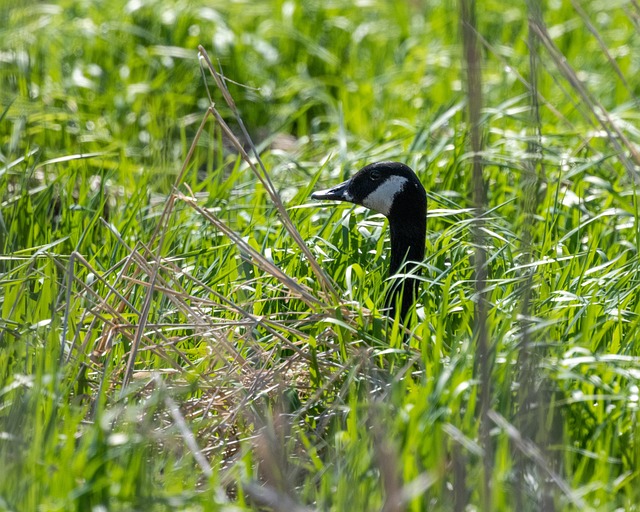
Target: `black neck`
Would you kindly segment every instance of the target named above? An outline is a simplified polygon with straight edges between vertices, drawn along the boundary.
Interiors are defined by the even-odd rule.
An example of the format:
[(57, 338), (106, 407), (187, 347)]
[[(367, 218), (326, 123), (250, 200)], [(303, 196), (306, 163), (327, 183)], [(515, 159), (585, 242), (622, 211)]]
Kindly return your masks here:
[[(403, 221), (396, 221), (390, 220), (391, 250), (391, 258), (388, 275), (392, 276), (397, 273), (419, 275), (418, 264), (424, 260), (426, 232), (426, 212), (411, 219), (403, 219)], [(404, 321), (409, 310), (415, 301), (418, 293), (420, 281), (416, 278), (408, 277), (406, 278), (399, 278), (397, 282), (393, 283), (387, 298), (387, 306), (391, 308), (391, 315), (395, 316), (398, 295), (402, 295), (401, 306), (401, 320)]]

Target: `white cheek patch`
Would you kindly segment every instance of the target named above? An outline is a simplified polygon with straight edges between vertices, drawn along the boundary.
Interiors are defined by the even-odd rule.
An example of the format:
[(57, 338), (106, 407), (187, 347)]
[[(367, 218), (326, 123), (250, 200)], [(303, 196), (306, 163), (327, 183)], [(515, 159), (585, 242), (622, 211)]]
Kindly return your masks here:
[(389, 215), (394, 199), (404, 188), (408, 181), (406, 178), (394, 175), (390, 177), (386, 180), (365, 198), (362, 202), (363, 205), (372, 210), (387, 216)]

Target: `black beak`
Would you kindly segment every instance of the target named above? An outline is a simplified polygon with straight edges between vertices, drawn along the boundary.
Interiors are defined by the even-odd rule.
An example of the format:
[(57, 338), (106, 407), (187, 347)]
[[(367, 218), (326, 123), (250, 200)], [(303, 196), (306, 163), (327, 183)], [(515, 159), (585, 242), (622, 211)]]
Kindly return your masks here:
[(311, 194), (311, 198), (321, 200), (332, 200), (345, 201), (352, 202), (352, 198), (348, 192), (348, 188), (350, 181), (350, 179), (332, 188), (325, 190), (317, 191)]

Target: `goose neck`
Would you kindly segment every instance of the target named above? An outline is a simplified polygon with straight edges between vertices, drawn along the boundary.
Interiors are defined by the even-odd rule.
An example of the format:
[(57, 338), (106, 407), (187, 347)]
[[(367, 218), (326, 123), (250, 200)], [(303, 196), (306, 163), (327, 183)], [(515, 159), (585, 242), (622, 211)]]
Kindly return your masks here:
[(397, 273), (404, 262), (419, 262), (424, 260), (426, 232), (426, 220), (420, 223), (420, 219), (416, 219), (409, 225), (390, 222), (391, 248), (391, 259), (389, 269), (390, 276)]

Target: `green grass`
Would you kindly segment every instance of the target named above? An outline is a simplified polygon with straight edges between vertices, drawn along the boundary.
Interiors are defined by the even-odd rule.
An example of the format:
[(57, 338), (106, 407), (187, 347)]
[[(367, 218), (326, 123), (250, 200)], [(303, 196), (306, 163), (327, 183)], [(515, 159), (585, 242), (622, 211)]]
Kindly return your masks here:
[[(214, 2), (203, 8), (188, 2), (65, 0), (53, 4), (10, 2), (0, 6), (0, 225), (0, 505), (2, 510), (574, 510), (635, 510), (640, 500), (638, 405), (640, 378), (640, 235), (637, 191), (639, 66), (635, 3), (549, 2), (529, 34), (537, 3), (513, 4), (488, 0), (477, 6), (477, 29), (481, 39), (483, 176), (488, 199), (482, 220), (474, 211), (467, 84), (458, 5), (450, 2)], [(313, 190), (338, 182), (367, 162), (396, 159), (415, 167), (430, 196), (423, 290), (408, 335), (378, 314), (386, 283), (388, 233), (385, 219), (358, 207), (324, 207), (308, 199)], [(264, 186), (233, 146), (233, 137), (250, 148), (209, 71), (201, 72), (197, 47), (201, 44), (226, 77), (240, 116), (254, 140), (273, 186)], [(485, 299), (488, 353), (479, 352), (477, 304)], [(207, 89), (236, 136), (226, 136), (210, 114)], [(487, 253), (487, 287), (478, 294), (476, 268), (481, 245)], [(538, 89), (539, 121), (534, 114), (530, 84)], [(313, 269), (315, 259), (329, 278)]]

